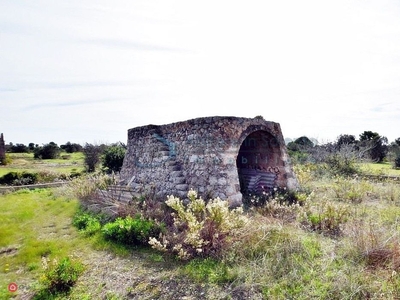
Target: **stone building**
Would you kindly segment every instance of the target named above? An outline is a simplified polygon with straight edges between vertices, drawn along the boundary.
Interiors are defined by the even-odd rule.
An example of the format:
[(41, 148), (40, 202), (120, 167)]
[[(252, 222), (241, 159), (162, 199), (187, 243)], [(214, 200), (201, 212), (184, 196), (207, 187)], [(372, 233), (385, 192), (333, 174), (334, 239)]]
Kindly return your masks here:
[(6, 150), (5, 147), (5, 143), (3, 133), (1, 133), (0, 138), (0, 164), (2, 164), (2, 163), (5, 159)]
[(147, 193), (152, 190), (159, 199), (166, 199), (166, 195), (173, 195), (185, 198), (188, 190), (193, 187), (203, 199), (219, 197), (230, 202), (231, 206), (241, 205), (242, 201), (242, 195), (247, 193), (258, 194), (277, 187), (295, 189), (299, 186), (292, 169), (279, 123), (267, 121), (260, 117), (252, 118), (226, 117), (216, 116), (200, 118), (164, 125), (150, 125), (128, 129), (128, 147), (121, 172), (121, 181), (132, 188), (135, 193)]

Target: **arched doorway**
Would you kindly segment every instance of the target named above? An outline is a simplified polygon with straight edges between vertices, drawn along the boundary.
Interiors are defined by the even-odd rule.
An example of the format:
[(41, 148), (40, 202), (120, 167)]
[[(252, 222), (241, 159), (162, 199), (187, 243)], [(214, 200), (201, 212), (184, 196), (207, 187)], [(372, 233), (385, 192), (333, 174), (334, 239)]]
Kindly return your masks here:
[(258, 130), (251, 133), (245, 138), (240, 147), (236, 161), (236, 166), (237, 166), (241, 192), (244, 197), (250, 195), (260, 195), (264, 192), (270, 192), (275, 187), (279, 172), (279, 162), (281, 161), (279, 144), (276, 138), (268, 132), (263, 130)]

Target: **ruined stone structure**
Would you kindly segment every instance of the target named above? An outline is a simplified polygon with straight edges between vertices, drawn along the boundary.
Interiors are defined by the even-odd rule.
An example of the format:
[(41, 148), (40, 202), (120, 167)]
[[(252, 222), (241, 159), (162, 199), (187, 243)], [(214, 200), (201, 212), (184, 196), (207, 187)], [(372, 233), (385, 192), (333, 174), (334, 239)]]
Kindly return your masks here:
[(5, 160), (5, 152), (6, 154), (5, 143), (3, 133), (1, 133), (0, 138), (0, 164), (2, 164)]
[(261, 118), (215, 117), (200, 118), (164, 125), (150, 125), (128, 129), (128, 147), (121, 172), (122, 183), (132, 187), (136, 193), (145, 193), (152, 189), (160, 199), (166, 199), (166, 195), (173, 195), (185, 198), (188, 190), (193, 187), (203, 199), (219, 197), (230, 202), (231, 206), (241, 205), (242, 201), (242, 195), (246, 193), (258, 194), (276, 187), (295, 189), (299, 186), (290, 164), (280, 126), (278, 123), (266, 121)]

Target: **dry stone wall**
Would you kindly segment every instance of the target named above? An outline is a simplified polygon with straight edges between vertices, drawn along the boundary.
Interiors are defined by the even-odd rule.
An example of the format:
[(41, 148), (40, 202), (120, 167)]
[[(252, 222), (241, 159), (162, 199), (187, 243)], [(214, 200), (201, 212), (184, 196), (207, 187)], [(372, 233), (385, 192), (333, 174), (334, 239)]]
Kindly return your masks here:
[(278, 123), (266, 121), (261, 118), (222, 117), (218, 116), (200, 118), (164, 125), (150, 125), (128, 129), (128, 147), (121, 172), (122, 183), (130, 186), (137, 193), (148, 193), (153, 191), (158, 198), (163, 199), (172, 194), (184, 198), (190, 188), (195, 189), (205, 199), (217, 197), (228, 200), (232, 206), (241, 205), (242, 193), (260, 193), (275, 187), (285, 187), (291, 189), (297, 189), (298, 185), (290, 164), (280, 126)]

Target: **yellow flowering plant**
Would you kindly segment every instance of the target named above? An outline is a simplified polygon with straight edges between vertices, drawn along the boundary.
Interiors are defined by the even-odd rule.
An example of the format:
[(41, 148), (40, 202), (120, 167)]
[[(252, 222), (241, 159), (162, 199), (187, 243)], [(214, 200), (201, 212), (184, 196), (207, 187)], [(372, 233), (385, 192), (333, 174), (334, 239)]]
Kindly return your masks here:
[(207, 204), (202, 198), (198, 196), (196, 190), (190, 189), (187, 195), (189, 203), (185, 205), (182, 199), (172, 196), (167, 196), (166, 205), (172, 208), (174, 221), (167, 231), (158, 238), (152, 237), (149, 240), (149, 244), (155, 249), (176, 254), (181, 259), (189, 259), (195, 257), (205, 257), (209, 256), (218, 257), (224, 249), (228, 246), (230, 237), (236, 234), (238, 229), (244, 226), (248, 220), (243, 213), (242, 206), (231, 210), (227, 201), (217, 198), (209, 200)]

